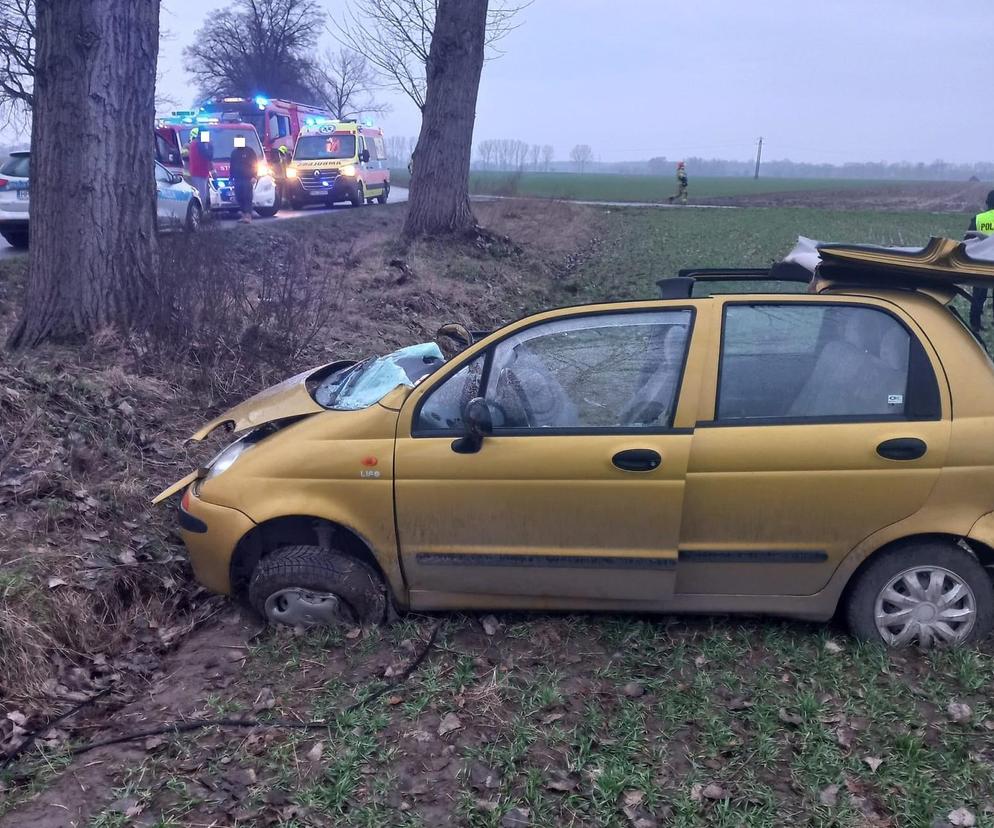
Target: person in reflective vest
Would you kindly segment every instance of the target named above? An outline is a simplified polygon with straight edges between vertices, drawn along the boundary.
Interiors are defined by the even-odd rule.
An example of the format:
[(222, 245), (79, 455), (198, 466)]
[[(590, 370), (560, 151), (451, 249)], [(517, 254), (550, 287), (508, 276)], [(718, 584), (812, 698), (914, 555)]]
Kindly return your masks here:
[[(988, 193), (986, 200), (986, 210), (976, 215), (972, 221), (969, 230), (988, 235), (994, 235), (994, 189)], [(982, 330), (981, 318), (988, 292), (988, 287), (974, 287), (972, 293), (970, 317), (971, 326), (977, 333)]]
[(677, 183), (677, 193), (668, 198), (669, 203), (673, 203), (676, 200), (685, 205), (688, 201), (688, 178), (684, 162), (680, 161), (677, 165), (676, 173)]

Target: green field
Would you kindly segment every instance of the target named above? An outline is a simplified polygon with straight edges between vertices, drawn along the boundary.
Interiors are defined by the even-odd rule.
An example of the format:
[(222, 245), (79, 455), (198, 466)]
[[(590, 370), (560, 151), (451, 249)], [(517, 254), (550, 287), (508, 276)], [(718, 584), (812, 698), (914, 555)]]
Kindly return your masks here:
[[(662, 201), (675, 192), (675, 177), (666, 176), (554, 173), (520, 173), (485, 171), (473, 171), (470, 180), (471, 193), (485, 195), (512, 195), (564, 199), (647, 202)], [(690, 179), (691, 197), (704, 198), (753, 195), (782, 192), (868, 188), (895, 183), (866, 180), (834, 179), (767, 178), (696, 177)], [(407, 170), (392, 170), (392, 181), (399, 186), (406, 186), (409, 180)]]

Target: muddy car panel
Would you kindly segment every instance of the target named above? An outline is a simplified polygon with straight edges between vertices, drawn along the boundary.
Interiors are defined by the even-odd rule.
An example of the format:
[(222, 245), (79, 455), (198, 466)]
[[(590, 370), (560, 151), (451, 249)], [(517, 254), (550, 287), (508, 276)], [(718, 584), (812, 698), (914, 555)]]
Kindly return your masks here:
[[(239, 554), (244, 517), (258, 527), (295, 515), (339, 524), (363, 542), (380, 566), (399, 606), (418, 608), (606, 609), (764, 613), (823, 620), (832, 616), (852, 575), (871, 554), (902, 538), (942, 536), (994, 545), (994, 417), (994, 367), (980, 345), (940, 301), (924, 292), (838, 287), (823, 283), (820, 294), (723, 295), (697, 299), (612, 304), (552, 311), (517, 322), (475, 344), (414, 386), (389, 393), (381, 403), (359, 411), (310, 411), (309, 405), (289, 409), (280, 393), (249, 405), (253, 422), (290, 410), (307, 415), (269, 437), (216, 479), (194, 482), (185, 499), (188, 512), (209, 527), (190, 541), (200, 557), (216, 556), (208, 586), (221, 592), (231, 589), (220, 574)], [(427, 400), (478, 358), (490, 361), (502, 342), (529, 330), (574, 319), (665, 312), (688, 314), (682, 361), (667, 422), (650, 427), (578, 428), (550, 426), (497, 430), (469, 454), (455, 450), (460, 430), (419, 430), (418, 415)], [(750, 371), (751, 385), (729, 385), (729, 320), (742, 308), (857, 310), (887, 319), (887, 335), (910, 348), (913, 381), (886, 399), (904, 413), (867, 416), (728, 416), (721, 407), (731, 399), (747, 406), (755, 389), (779, 372), (797, 370), (788, 362)], [(625, 469), (617, 461), (630, 456), (659, 458), (656, 466)], [(881, 377), (890, 377), (882, 336), (873, 347)], [(859, 354), (858, 340), (839, 333), (839, 353)], [(820, 401), (821, 388), (805, 389), (803, 371), (800, 397)], [(886, 452), (907, 445), (925, 447), (918, 456)], [(230, 510), (238, 528), (225, 527), (218, 507)]]

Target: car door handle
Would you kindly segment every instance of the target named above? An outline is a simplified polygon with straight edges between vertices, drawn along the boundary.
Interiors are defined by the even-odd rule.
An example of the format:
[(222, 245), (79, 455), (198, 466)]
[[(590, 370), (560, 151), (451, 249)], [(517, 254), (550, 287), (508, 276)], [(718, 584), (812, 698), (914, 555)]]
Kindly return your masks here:
[(918, 459), (925, 455), (927, 448), (927, 444), (919, 438), (894, 438), (883, 442), (878, 445), (876, 450), (878, 455), (887, 459), (905, 461)]
[(659, 453), (650, 449), (631, 449), (619, 452), (613, 456), (612, 461), (614, 466), (624, 471), (643, 472), (653, 471), (661, 465), (662, 459)]

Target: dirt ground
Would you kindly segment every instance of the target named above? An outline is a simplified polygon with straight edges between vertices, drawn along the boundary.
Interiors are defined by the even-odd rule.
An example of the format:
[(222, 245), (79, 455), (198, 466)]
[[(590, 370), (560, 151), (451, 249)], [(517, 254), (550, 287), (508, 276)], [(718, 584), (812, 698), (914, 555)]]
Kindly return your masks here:
[(987, 193), (991, 190), (990, 185), (980, 182), (909, 182), (883, 186), (783, 192), (740, 196), (691, 198), (694, 203), (751, 207), (797, 207), (824, 210), (845, 210), (959, 212), (977, 213), (983, 210)]

